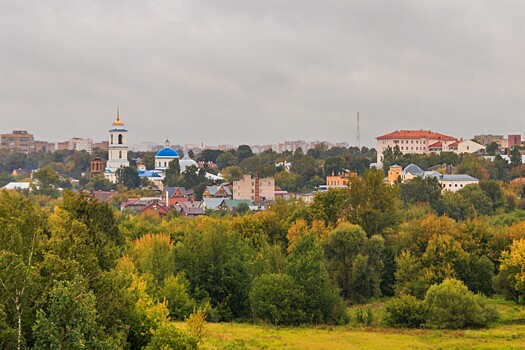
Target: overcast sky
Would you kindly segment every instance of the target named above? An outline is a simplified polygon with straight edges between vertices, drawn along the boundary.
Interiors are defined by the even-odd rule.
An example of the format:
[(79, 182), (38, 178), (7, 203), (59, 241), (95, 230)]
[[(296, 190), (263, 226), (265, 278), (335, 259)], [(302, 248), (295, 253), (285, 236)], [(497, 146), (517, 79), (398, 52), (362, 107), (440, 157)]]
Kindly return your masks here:
[(75, 136), (107, 140), (107, 131), (115, 117), (116, 104), (120, 105), (121, 116), (129, 131), (130, 143), (148, 140), (161, 142), (168, 136), (173, 143), (238, 144), (266, 144), (299, 139), (356, 142), (356, 113), (361, 112), (361, 144), (375, 146), (375, 137), (398, 129), (430, 129), (464, 139), (478, 133), (525, 133), (525, 1), (480, 0), (462, 1), (425, 0), (413, 1), (332, 1), (250, 0), (173, 1), (96, 0), (54, 1), (0, 0), (0, 132), (26, 128), (40, 139), (55, 141)]

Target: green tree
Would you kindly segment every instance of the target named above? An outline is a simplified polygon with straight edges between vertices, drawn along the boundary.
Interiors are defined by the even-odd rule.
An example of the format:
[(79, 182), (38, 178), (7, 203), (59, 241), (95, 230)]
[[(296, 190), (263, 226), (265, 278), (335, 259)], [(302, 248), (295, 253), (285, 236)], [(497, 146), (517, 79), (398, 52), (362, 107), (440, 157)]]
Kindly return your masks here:
[(156, 285), (161, 286), (166, 277), (173, 275), (175, 268), (175, 262), (173, 258), (173, 245), (168, 234), (146, 234), (135, 240), (130, 251), (130, 255), (139, 273), (143, 274), (147, 273), (151, 274), (154, 279)]
[(357, 225), (353, 225), (345, 222), (338, 225), (323, 241), (324, 254), (327, 260), (328, 269), (341, 290), (344, 298), (348, 301), (351, 296), (353, 284), (352, 271), (355, 261), (359, 254), (364, 253), (365, 247), (367, 240), (366, 234), (362, 228)]
[(514, 297), (513, 299), (518, 303), (522, 300), (525, 293), (525, 239), (514, 240), (509, 251), (504, 251), (501, 258), (500, 273), (504, 277), (506, 277), (506, 281), (510, 287), (509, 289), (513, 290)]
[(305, 313), (307, 322), (312, 323), (343, 323), (347, 321), (347, 317), (344, 304), (337, 291), (332, 284), (328, 273), (324, 264), (323, 253), (321, 247), (316, 242), (313, 234), (305, 234), (294, 244), (291, 252), (287, 259), (286, 267), (286, 271), (305, 292), (305, 305), (303, 310)]
[(515, 168), (522, 164), (522, 157), (520, 151), (518, 147), (514, 146), (511, 151), (510, 154), (510, 164), (512, 168)]
[(395, 289), (396, 295), (411, 295), (418, 298), (423, 298), (430, 284), (429, 277), (424, 273), (423, 264), (419, 259), (408, 251), (404, 250), (396, 259), (395, 281), (396, 279)]
[(494, 155), (499, 154), (499, 147), (497, 143), (496, 142), (492, 142), (488, 144), (486, 148), (486, 153), (490, 155)]
[(494, 180), (490, 180), (488, 181), (480, 181), (479, 185), (487, 197), (491, 200), (492, 204), (492, 209), (495, 210), (505, 205), (505, 199), (502, 188), (498, 182)]
[(358, 226), (347, 223), (342, 223), (323, 239), (323, 246), (327, 262), (328, 270), (342, 292), (343, 297), (348, 300), (361, 303), (380, 295), (381, 272), (384, 266), (382, 258), (382, 254), (384, 249), (384, 239), (379, 236), (374, 236), (368, 240), (365, 232)]
[(197, 305), (195, 300), (190, 295), (190, 283), (182, 272), (175, 276), (171, 275), (165, 278), (159, 293), (161, 298), (165, 298), (168, 302), (168, 308), (170, 312), (170, 316), (172, 320), (183, 320), (190, 315)]
[(255, 278), (250, 291), (250, 302), (254, 317), (258, 318), (275, 325), (296, 325), (301, 323), (305, 318), (305, 314), (302, 309), (304, 305), (305, 296), (303, 291), (296, 283), (293, 278), (285, 274), (266, 274)]
[(14, 192), (0, 191), (0, 302), (5, 307), (6, 323), (11, 329), (16, 330), (16, 349), (24, 347), (27, 336), (27, 330), (30, 326), (28, 318), (30, 314), (29, 310), (34, 306), (34, 302), (40, 291), (38, 263), (41, 258), (40, 249), (40, 243), (44, 237), (44, 222), (42, 213), (35, 208), (29, 201), (21, 195)]
[(487, 304), (486, 298), (473, 293), (460, 281), (453, 279), (446, 279), (440, 285), (436, 284), (430, 287), (425, 296), (425, 303), (428, 308), (428, 315), (427, 324), (432, 327), (441, 328), (451, 328), (482, 327), (496, 320), (499, 316), (497, 310), (493, 307)]
[(248, 295), (252, 274), (250, 262), (254, 252), (239, 234), (230, 232), (224, 225), (219, 225), (214, 221), (206, 219), (199, 228), (185, 235), (175, 250), (175, 261), (177, 270), (184, 272), (190, 282), (193, 293), (197, 301), (205, 301), (208, 297), (211, 302), (211, 306), (217, 309), (219, 320), (230, 320), (248, 315), (249, 311)]
[(128, 188), (132, 189), (133, 188), (137, 188), (141, 185), (140, 178), (138, 175), (137, 169), (134, 167), (131, 166), (127, 167), (119, 168), (116, 173), (117, 181), (118, 183), (122, 184)]
[(403, 158), (403, 154), (400, 150), (399, 146), (396, 145), (394, 148), (389, 147), (383, 152), (383, 156), (381, 160), (383, 163), (383, 169), (388, 170), (391, 165), (404, 163), (402, 159)]
[(382, 171), (368, 171), (361, 177), (354, 177), (350, 179), (348, 203), (348, 217), (349, 221), (362, 227), (369, 236), (379, 233), (382, 233), (384, 229), (391, 227), (395, 227), (399, 222), (400, 217), (399, 212), (399, 201), (397, 195), (397, 189), (385, 183)]
[(166, 169), (164, 182), (165, 186), (172, 187), (177, 186), (181, 183), (180, 168), (179, 159), (173, 159), (169, 164), (167, 169)]
[(1, 174), (0, 172), (0, 188), (3, 187), (10, 182), (16, 181), (15, 180), (15, 179), (11, 174), (2, 172)]
[(476, 210), (476, 212), (482, 215), (490, 215), (493, 211), (493, 204), (490, 199), (478, 184), (472, 184), (464, 187), (458, 192), (461, 197), (472, 207)]
[(386, 321), (388, 325), (396, 327), (409, 328), (419, 328), (426, 322), (427, 314), (427, 309), (424, 303), (413, 296), (404, 294), (392, 299), (387, 304), (385, 308), (387, 314)]
[(59, 179), (59, 177), (55, 170), (49, 166), (46, 166), (35, 172), (34, 176), (40, 183), (41, 188), (46, 189), (53, 188), (57, 186)]
[(229, 151), (228, 152), (224, 152), (219, 155), (216, 160), (217, 166), (218, 164), (219, 169), (222, 169), (228, 167), (237, 165), (237, 160), (233, 153)]
[(239, 164), (244, 160), (246, 159), (254, 156), (253, 152), (250, 146), (246, 145), (239, 145), (237, 151), (237, 164)]
[(408, 181), (404, 182), (399, 185), (400, 193), (400, 197), (405, 203), (410, 204), (427, 202), (432, 205), (436, 203), (441, 197), (441, 192), (442, 188), (437, 179), (433, 177), (422, 178), (420, 177), (416, 177)]
[(59, 281), (55, 282), (51, 290), (44, 310), (40, 309), (37, 311), (35, 323), (32, 328), (35, 341), (34, 349), (106, 349), (111, 348), (110, 344), (105, 343), (98, 337), (103, 333), (100, 327), (97, 323), (97, 311), (95, 306), (96, 300), (94, 294), (86, 290), (86, 286), (81, 282), (77, 280), (73, 281)]
[(313, 200), (312, 204), (310, 206), (310, 210), (314, 218), (315, 219), (324, 221), (326, 225), (335, 226), (338, 220), (343, 217), (348, 204), (348, 191), (344, 189), (330, 189), (329, 191), (317, 193)]
[(243, 172), (241, 168), (237, 166), (232, 166), (224, 168), (221, 171), (222, 176), (229, 182), (231, 182), (236, 181), (241, 179), (243, 175)]

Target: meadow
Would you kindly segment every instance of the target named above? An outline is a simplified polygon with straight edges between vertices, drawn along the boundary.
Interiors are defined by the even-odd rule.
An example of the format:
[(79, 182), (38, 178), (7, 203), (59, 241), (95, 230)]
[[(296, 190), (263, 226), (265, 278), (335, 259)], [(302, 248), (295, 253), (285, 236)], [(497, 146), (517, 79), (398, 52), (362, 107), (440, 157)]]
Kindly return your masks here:
[[(342, 349), (377, 349), (381, 350), (394, 349), (525, 349), (525, 307), (510, 302), (497, 299), (491, 299), (492, 303), (496, 304), (501, 315), (499, 321), (487, 328), (481, 329), (459, 330), (405, 329), (384, 327), (382, 316), (384, 303), (380, 302), (369, 305), (375, 316), (370, 326), (359, 325), (354, 321), (348, 326), (330, 326), (276, 327), (268, 325), (263, 325), (243, 323), (208, 323), (203, 349), (329, 349), (333, 350)], [(350, 314), (355, 315), (357, 308), (350, 308)], [(179, 327), (184, 327), (184, 323), (179, 323)]]

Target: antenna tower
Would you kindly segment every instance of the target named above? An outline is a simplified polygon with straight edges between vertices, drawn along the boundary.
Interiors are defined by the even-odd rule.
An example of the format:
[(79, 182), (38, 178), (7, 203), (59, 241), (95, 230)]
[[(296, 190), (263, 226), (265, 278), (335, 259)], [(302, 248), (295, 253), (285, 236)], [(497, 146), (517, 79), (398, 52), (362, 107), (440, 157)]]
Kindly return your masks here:
[(356, 139), (356, 143), (359, 148), (361, 148), (360, 130), (360, 122), (359, 111), (357, 114), (357, 128)]

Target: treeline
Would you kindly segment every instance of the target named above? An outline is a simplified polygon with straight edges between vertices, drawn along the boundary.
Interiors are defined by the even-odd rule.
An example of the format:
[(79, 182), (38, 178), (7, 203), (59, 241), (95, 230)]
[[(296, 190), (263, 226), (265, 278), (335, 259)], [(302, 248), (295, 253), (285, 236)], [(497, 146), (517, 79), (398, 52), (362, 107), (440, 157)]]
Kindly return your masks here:
[[(486, 325), (498, 316), (486, 303), (485, 297), (497, 293), (518, 303), (524, 303), (525, 227), (522, 188), (514, 191), (515, 208), (492, 200), (490, 216), (477, 209), (475, 200), (469, 201), (467, 215), (453, 219), (438, 212), (432, 203), (413, 202), (410, 196), (400, 197), (403, 185), (390, 186), (384, 183), (382, 172), (372, 171), (351, 179), (350, 188), (319, 193), (308, 207), (300, 201), (279, 201), (264, 212), (240, 216), (206, 217), (196, 219), (123, 216), (105, 204), (83, 195), (66, 192), (61, 203), (51, 210), (41, 209), (22, 195), (14, 192), (0, 191), (0, 337), (2, 348), (100, 348), (159, 349), (166, 344), (182, 344), (183, 348), (195, 348), (199, 341), (190, 331), (177, 329), (171, 321), (203, 315), (210, 321), (261, 321), (284, 325), (325, 323), (342, 325), (350, 320), (346, 305), (366, 303), (382, 296), (395, 297), (387, 309), (391, 324), (400, 326), (453, 328)], [(464, 319), (456, 320), (458, 304), (466, 310)], [(468, 190), (468, 186), (455, 194), (458, 200)], [(437, 195), (437, 204), (446, 196)]]

